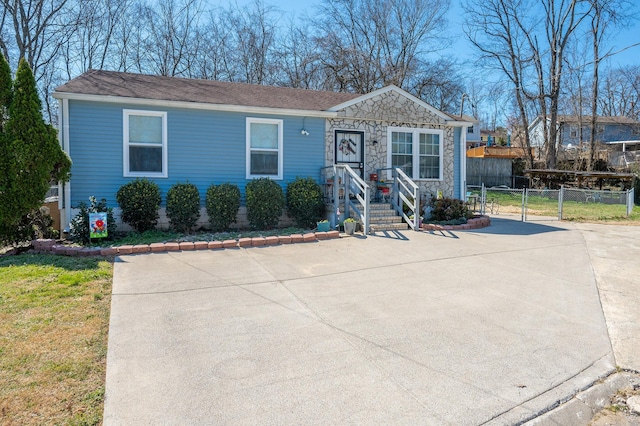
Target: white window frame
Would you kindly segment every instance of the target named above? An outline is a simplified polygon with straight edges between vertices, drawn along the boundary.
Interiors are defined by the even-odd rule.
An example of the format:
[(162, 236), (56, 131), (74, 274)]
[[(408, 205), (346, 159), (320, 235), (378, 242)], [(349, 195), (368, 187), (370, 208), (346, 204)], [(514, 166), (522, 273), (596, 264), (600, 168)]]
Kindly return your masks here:
[(578, 128), (574, 126), (570, 126), (569, 129), (569, 137), (574, 139), (577, 138), (578, 138)]
[[(246, 117), (246, 179), (253, 179), (266, 177), (275, 180), (283, 180), (283, 120), (281, 119), (258, 118), (252, 117)], [(251, 174), (251, 155), (252, 151), (251, 144), (251, 123), (274, 124), (278, 125), (278, 146), (277, 150), (278, 154), (278, 171), (277, 175)], [(256, 149), (257, 151), (276, 151), (276, 149), (269, 150), (264, 148)]]
[[(435, 182), (438, 181), (443, 181), (444, 134), (444, 131), (439, 129), (414, 128), (398, 127), (388, 127), (387, 132), (387, 163), (391, 168), (392, 160), (392, 133), (395, 132), (412, 133), (412, 157), (413, 168), (411, 178), (415, 181)], [(421, 134), (432, 134), (439, 135), (439, 178), (419, 178), (420, 165), (419, 136)], [(391, 172), (388, 172), (388, 179), (391, 179)]]
[[(168, 174), (167, 122), (167, 112), (163, 111), (142, 110), (124, 109), (123, 112), (123, 177), (144, 177), (167, 178)], [(129, 150), (129, 146), (144, 146), (141, 144), (129, 144), (129, 118), (131, 115), (140, 116), (162, 117), (162, 172), (140, 172), (130, 171)]]

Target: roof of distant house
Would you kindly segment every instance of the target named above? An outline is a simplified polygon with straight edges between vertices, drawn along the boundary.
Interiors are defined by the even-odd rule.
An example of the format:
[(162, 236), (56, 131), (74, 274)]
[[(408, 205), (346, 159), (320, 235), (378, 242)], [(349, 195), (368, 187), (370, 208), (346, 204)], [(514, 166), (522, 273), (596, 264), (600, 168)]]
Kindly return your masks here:
[[(639, 124), (638, 121), (628, 117), (622, 116), (598, 116), (596, 122), (599, 124)], [(580, 122), (586, 125), (590, 123), (591, 117), (589, 116), (563, 115), (558, 115), (558, 122), (563, 123), (574, 123), (576, 124)]]
[(173, 101), (270, 108), (310, 110), (311, 111), (325, 111), (332, 107), (359, 97), (359, 94), (334, 92), (217, 81), (209, 80), (147, 75), (99, 70), (90, 70), (58, 87), (55, 92), (105, 96)]
[(472, 116), (471, 116), (464, 114), (462, 115), (450, 113), (444, 113), (448, 116), (455, 120), (463, 121), (467, 122), (471, 122), (475, 123), (480, 121), (479, 120)]

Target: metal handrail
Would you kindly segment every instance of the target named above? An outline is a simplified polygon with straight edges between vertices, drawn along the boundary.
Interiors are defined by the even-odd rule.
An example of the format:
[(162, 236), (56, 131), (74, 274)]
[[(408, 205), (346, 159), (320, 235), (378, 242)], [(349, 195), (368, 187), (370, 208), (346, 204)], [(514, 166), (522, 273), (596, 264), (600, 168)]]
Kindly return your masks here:
[[(419, 230), (420, 226), (420, 206), (419, 187), (406, 173), (399, 168), (395, 168), (393, 173), (394, 177), (394, 204), (393, 202), (394, 208), (414, 230)], [(412, 212), (413, 219), (405, 214), (401, 201), (408, 206), (410, 212)], [(413, 202), (406, 196), (409, 195), (413, 198)]]
[[(342, 179), (342, 183), (335, 184), (333, 189), (334, 207), (336, 216), (339, 220), (340, 198), (340, 189), (344, 189), (344, 207), (345, 219), (350, 217), (352, 211), (356, 214), (363, 224), (363, 231), (364, 235), (369, 235), (370, 217), (370, 211), (369, 207), (370, 199), (370, 188), (366, 183), (349, 165), (343, 164), (334, 165), (335, 176), (341, 175)], [(351, 193), (355, 198), (360, 204), (355, 203), (351, 199)]]

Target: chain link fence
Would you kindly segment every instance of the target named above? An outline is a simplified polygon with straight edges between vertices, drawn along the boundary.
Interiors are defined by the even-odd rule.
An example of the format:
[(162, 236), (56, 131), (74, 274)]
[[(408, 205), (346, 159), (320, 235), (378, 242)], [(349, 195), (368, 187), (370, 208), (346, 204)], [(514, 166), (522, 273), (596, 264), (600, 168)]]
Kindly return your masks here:
[(562, 187), (558, 190), (538, 189), (517, 189), (502, 187), (488, 187), (482, 186), (467, 186), (466, 200), (469, 207), (475, 212), (481, 214), (492, 214), (505, 213), (520, 214), (523, 221), (527, 220), (528, 215), (556, 217), (560, 220), (598, 220), (622, 218), (629, 217), (633, 211), (634, 203), (634, 189), (623, 191), (580, 189)]

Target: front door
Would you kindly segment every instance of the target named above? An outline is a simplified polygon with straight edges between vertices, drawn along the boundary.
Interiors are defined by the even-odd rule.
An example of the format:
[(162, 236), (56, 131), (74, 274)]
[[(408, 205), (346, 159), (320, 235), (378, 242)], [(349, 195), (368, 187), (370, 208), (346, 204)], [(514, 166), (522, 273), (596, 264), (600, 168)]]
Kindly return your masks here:
[(347, 164), (362, 178), (364, 178), (364, 132), (336, 130), (335, 133), (335, 164)]

